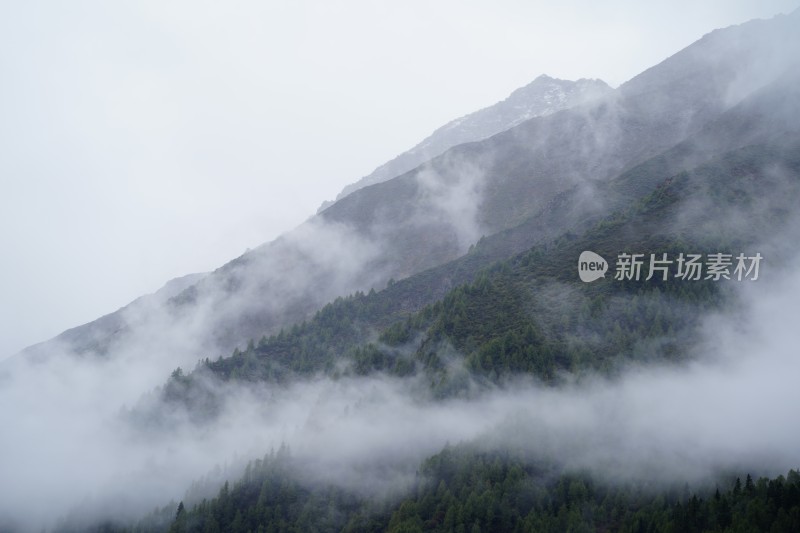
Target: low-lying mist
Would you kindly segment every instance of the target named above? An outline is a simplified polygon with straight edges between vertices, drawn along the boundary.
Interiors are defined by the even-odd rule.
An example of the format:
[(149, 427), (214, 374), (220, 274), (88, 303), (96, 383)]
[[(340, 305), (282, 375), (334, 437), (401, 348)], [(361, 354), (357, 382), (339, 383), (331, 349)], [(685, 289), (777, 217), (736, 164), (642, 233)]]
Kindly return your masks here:
[(736, 307), (704, 319), (704, 339), (694, 362), (685, 366), (633, 367), (614, 380), (588, 379), (555, 389), (522, 379), (511, 385), (486, 391), (472, 399), (424, 400), (422, 379), (369, 378), (315, 379), (291, 385), (230, 389), (223, 414), (211, 425), (197, 426), (187, 422), (151, 432), (126, 425), (122, 410), (138, 402), (142, 391), (164, 382), (170, 370), (155, 353), (149, 358), (142, 353), (105, 361), (61, 355), (36, 364), (14, 359), (0, 368), (0, 516), (30, 529), (48, 525), (78, 507), (90, 517), (137, 517), (159, 505), (182, 499), (191, 482), (222, 465), (232, 465), (226, 474), (233, 481), (237, 465), (285, 444), (304, 467), (308, 480), (336, 484), (363, 494), (392, 494), (411, 486), (421, 460), (450, 443), (479, 439), (487, 446), (523, 448), (534, 455), (554, 459), (568, 468), (586, 468), (610, 480), (636, 478), (698, 482), (727, 468), (756, 473), (776, 473), (800, 466), (799, 440), (800, 391), (795, 304), (800, 298), (800, 280), (791, 274), (775, 280), (775, 271), (765, 271), (760, 281), (742, 284)]

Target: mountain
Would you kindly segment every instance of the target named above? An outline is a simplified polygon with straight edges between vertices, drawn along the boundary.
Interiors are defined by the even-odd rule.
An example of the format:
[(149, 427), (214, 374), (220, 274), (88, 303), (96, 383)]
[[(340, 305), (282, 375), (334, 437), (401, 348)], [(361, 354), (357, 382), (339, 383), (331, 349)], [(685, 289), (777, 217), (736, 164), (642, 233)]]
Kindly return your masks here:
[[(544, 116), (532, 118), (482, 141), (455, 146), (421, 166), (392, 179), (355, 190), (295, 230), (228, 263), (157, 308), (125, 318), (112, 330), (95, 323), (74, 330), (67, 344), (73, 351), (111, 353), (120, 346), (165, 346), (176, 361), (198, 358), (200, 354), (227, 352), (249, 339), (272, 333), (311, 316), (316, 309), (339, 296), (384, 287), (390, 280), (399, 280), (444, 265), (464, 255), (482, 237), (498, 236), (495, 257), (522, 250), (593, 220), (609, 207), (600, 201), (613, 179), (687, 140), (724, 118), (726, 112), (794, 67), (799, 11), (767, 21), (753, 21), (712, 33), (598, 99)], [(714, 140), (721, 146), (707, 150), (694, 150), (693, 164), (738, 145)], [(670, 170), (681, 169), (679, 161)]]
[[(765, 251), (772, 276), (792, 258), (792, 251), (773, 244), (795, 241), (799, 220), (794, 208), (800, 200), (800, 129), (798, 73), (792, 72), (750, 96), (692, 138), (608, 182), (609, 189), (647, 191), (577, 234), (569, 232), (481, 271), (473, 282), (455, 286), (416, 313), (404, 313), (398, 296), (411, 290), (425, 295), (426, 273), (420, 273), (377, 292), (336, 300), (307, 322), (216, 361), (205, 361), (189, 375), (177, 370), (158, 393), (156, 404), (144, 402), (128, 415), (134, 426), (168, 432), (187, 419), (203, 428), (218, 418), (226, 429), (242, 407), (234, 393), (258, 383), (266, 386), (259, 400), (274, 410), (274, 397), (304, 379), (315, 384), (323, 373), (335, 384), (365, 375), (366, 401), (348, 403), (346, 408), (374, 413), (383, 393), (373, 391), (383, 375), (411, 382), (414, 403), (433, 407), (444, 397), (446, 413), (459, 398), (472, 398), (472, 409), (480, 410), (496, 391), (528, 374), (549, 385), (564, 385), (577, 377), (589, 381), (567, 391), (582, 398), (599, 374), (614, 377), (627, 365), (674, 365), (685, 378), (687, 362), (700, 343), (699, 328), (705, 316), (738, 307), (737, 281), (628, 281), (608, 279), (587, 285), (577, 279), (574, 263), (582, 250), (593, 249), (609, 259), (621, 250), (651, 253)], [(571, 454), (588, 447), (590, 462), (577, 469), (548, 443), (553, 437), (535, 425), (521, 424), (521, 414), (486, 436), (440, 450), (417, 465), (413, 484), (400, 498), (352, 488), (345, 479), (321, 482), (308, 472), (321, 468), (316, 457), (294, 457), (285, 446), (250, 464), (238, 481), (219, 490), (215, 499), (187, 493), (185, 504), (169, 506), (140, 522), (135, 531), (198, 530), (214, 526), (236, 530), (280, 521), (300, 527), (350, 531), (441, 530), (439, 523), (462, 524), (480, 520), (481, 527), (504, 530), (510, 527), (565, 529), (564, 505), (577, 505), (570, 523), (617, 529), (620, 521), (633, 527), (646, 518), (666, 531), (736, 524), (792, 532), (796, 519), (798, 473), (742, 483), (726, 472), (692, 488), (700, 495), (692, 499), (688, 489), (652, 482), (668, 464), (648, 457), (644, 478), (628, 478), (627, 463), (639, 461), (634, 454), (608, 466), (596, 451), (604, 446), (602, 439), (577, 444), (571, 425), (567, 437)], [(744, 123), (760, 142), (733, 149), (673, 174), (677, 158), (713, 135), (723, 142), (727, 126)], [(313, 427), (348, 423), (336, 404), (327, 421), (321, 414), (296, 421)], [(381, 479), (404, 476), (392, 467), (377, 465)], [(326, 404), (326, 394), (312, 388), (315, 405)], [(609, 494), (613, 495), (616, 518), (610, 518)], [(744, 509), (764, 504), (758, 516)], [(370, 469), (357, 460), (359, 477)], [(625, 387), (612, 381), (612, 396)], [(725, 142), (735, 144), (742, 140), (736, 133)], [(460, 260), (447, 265), (455, 275)], [(725, 488), (712, 497), (714, 483)], [(627, 483), (608, 482), (609, 474)], [(467, 255), (480, 254), (483, 243)]]
[(171, 299), (193, 286), (207, 276), (207, 273), (193, 273), (170, 280), (154, 293), (142, 296), (116, 311), (103, 316), (85, 325), (66, 330), (53, 339), (27, 347), (22, 353), (33, 359), (46, 359), (54, 353), (64, 352), (79, 355), (87, 354), (102, 355), (108, 353), (109, 340), (149, 315), (157, 313), (166, 306)]
[[(780, 279), (795, 272), (800, 194), (799, 12), (716, 31), (601, 97), (548, 115), (531, 118), (483, 140), (457, 145), (397, 177), (353, 191), (290, 233), (237, 258), (212, 273), (184, 281), (59, 339), (71, 351), (105, 356), (30, 367), (36, 403), (52, 403), (48, 388), (62, 383), (67, 397), (98, 385), (103, 402), (140, 355), (168, 368), (160, 386), (136, 398), (95, 431), (71, 433), (78, 412), (58, 411), (70, 423), (57, 434), (82, 452), (80, 470), (93, 470), (92, 442), (115, 452), (98, 462), (109, 475), (101, 495), (54, 528), (65, 531), (300, 531), (549, 531), (586, 530), (665, 531), (798, 530), (798, 475), (793, 469), (798, 457), (791, 422), (796, 419), (794, 306), (799, 285)], [(762, 257), (762, 279), (677, 279), (682, 260), (667, 262), (668, 279), (647, 275), (647, 261), (639, 280), (619, 277), (622, 252), (653, 258), (700, 254), (707, 275), (717, 253)], [(606, 277), (587, 284), (577, 277), (578, 257), (589, 249), (609, 261)], [(262, 459), (222, 472), (212, 464), (233, 451)], [(187, 473), (206, 473), (180, 501), (166, 502), (190, 483)], [(157, 500), (164, 506), (137, 524), (136, 517)], [(56, 348), (53, 342), (36, 347), (40, 354)], [(61, 373), (76, 365), (79, 379)]]
[[(619, 357), (634, 357), (636, 344), (667, 331), (687, 342), (693, 338), (689, 329), (710, 302), (718, 302), (715, 284), (696, 284), (688, 288), (660, 283), (653, 294), (639, 290), (639, 297), (650, 302), (642, 309), (632, 304), (624, 314), (585, 316), (581, 308), (605, 309), (611, 300), (629, 299), (624, 285), (611, 292), (576, 282), (573, 265), (581, 250), (596, 250), (606, 257), (623, 249), (660, 250), (763, 247), (790, 231), (797, 220), (791, 213), (800, 196), (800, 75), (790, 59), (786, 70), (704, 124), (690, 129), (691, 134), (656, 155), (610, 178), (591, 183), (591, 195), (586, 195), (587, 183), (579, 182), (564, 190), (519, 225), (486, 236), (461, 257), (411, 275), (384, 288), (329, 304), (310, 320), (236, 352), (230, 357), (205, 362), (199, 380), (190, 376), (165, 388), (165, 399), (212, 412), (220, 398), (200, 401), (208, 375), (224, 380), (287, 382), (316, 373), (368, 373), (379, 371), (405, 376), (421, 370), (438, 372), (450, 348), (462, 355), (469, 370), (501, 377), (527, 371), (550, 381), (560, 372), (620, 365)], [(343, 218), (367, 207), (349, 204), (373, 191), (390, 186), (398, 187), (390, 196), (402, 206), (401, 186), (413, 186), (412, 174), (355, 192), (322, 214), (326, 218), (346, 207)], [(669, 342), (669, 356), (654, 350), (650, 357), (682, 358), (687, 346)], [(504, 360), (504, 355), (528, 353), (521, 362)], [(547, 286), (561, 285), (564, 293), (533, 297), (550, 292)], [(773, 260), (778, 265), (785, 252), (771, 249)], [(360, 231), (366, 232), (379, 221), (367, 219)], [(505, 346), (500, 355), (490, 355), (498, 344)], [(551, 312), (561, 306), (566, 316)], [(614, 337), (612, 345), (597, 341)], [(434, 381), (446, 384), (441, 374)], [(561, 322), (579, 327), (574, 331)], [(580, 340), (589, 331), (589, 341)]]
[[(412, 170), (456, 145), (482, 140), (509, 129), (531, 118), (548, 115), (564, 109), (590, 101), (608, 94), (612, 90), (603, 80), (581, 79), (574, 81), (555, 79), (542, 74), (529, 84), (512, 92), (505, 100), (452, 121), (439, 128), (428, 137), (412, 148), (374, 170), (371, 174), (348, 186), (337, 196), (338, 200), (361, 188), (388, 180)], [(321, 212), (334, 202), (329, 202), (320, 207)]]
[[(669, 155), (659, 156), (615, 180), (617, 188), (647, 176), (655, 165), (661, 169), (645, 194), (609, 213), (577, 234), (569, 232), (499, 262), (480, 261), (482, 243), (468, 255), (480, 257), (472, 265), (462, 260), (411, 277), (378, 292), (362, 293), (329, 304), (310, 320), (216, 361), (208, 361), (192, 374), (168, 381), (160, 400), (171, 408), (156, 404), (138, 415), (150, 420), (154, 413), (173, 412), (178, 405), (199, 422), (222, 411), (226, 393), (213, 382), (247, 382), (288, 383), (322, 373), (332, 376), (386, 373), (399, 377), (425, 375), (435, 396), (461, 395), (469, 381), (458, 369), (465, 368), (473, 377), (497, 382), (527, 373), (555, 385), (563, 373), (608, 372), (636, 359), (685, 361), (697, 340), (695, 329), (704, 313), (732, 303), (731, 288), (712, 281), (584, 284), (575, 275), (575, 261), (583, 250), (594, 250), (609, 259), (622, 250), (677, 255), (684, 250), (712, 253), (716, 250), (767, 250), (774, 270), (790, 259), (785, 250), (775, 249), (774, 242), (789, 239), (800, 221), (797, 215), (788, 215), (800, 199), (800, 119), (796, 119), (792, 131), (776, 132), (767, 144), (753, 144), (725, 152), (698, 166), (672, 174)], [(782, 87), (795, 95), (793, 106), (800, 105), (794, 77)], [(771, 124), (769, 112), (760, 118), (766, 124)], [(649, 345), (646, 353), (639, 352), (642, 344)]]

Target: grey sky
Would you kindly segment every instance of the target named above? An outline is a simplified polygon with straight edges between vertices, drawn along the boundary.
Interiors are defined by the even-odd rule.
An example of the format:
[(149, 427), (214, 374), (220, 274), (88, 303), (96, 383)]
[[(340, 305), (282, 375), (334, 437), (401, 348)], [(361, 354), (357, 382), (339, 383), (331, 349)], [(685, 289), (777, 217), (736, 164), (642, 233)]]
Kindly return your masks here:
[(209, 270), (292, 227), (311, 215), (321, 202), (452, 119), (493, 103), (543, 73), (560, 78), (598, 77), (616, 86), (714, 29), (795, 9), (799, 0), (611, 2), (455, 1), (355, 2), (204, 2), (6, 1), (0, 4), (0, 357), (113, 310), (171, 278), (191, 272)]

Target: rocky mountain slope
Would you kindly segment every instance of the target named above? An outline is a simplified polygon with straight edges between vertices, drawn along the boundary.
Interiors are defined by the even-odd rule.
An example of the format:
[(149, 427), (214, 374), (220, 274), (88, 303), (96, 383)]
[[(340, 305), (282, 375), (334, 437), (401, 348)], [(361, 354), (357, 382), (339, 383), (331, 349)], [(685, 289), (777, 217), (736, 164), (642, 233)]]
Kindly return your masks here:
[[(409, 171), (444, 152), (451, 147), (465, 143), (479, 141), (511, 128), (531, 118), (545, 116), (567, 108), (582, 104), (610, 93), (612, 89), (602, 80), (582, 79), (575, 81), (555, 79), (542, 74), (529, 84), (512, 92), (506, 99), (493, 105), (447, 123), (411, 149), (379, 167), (369, 175), (348, 186), (337, 196), (338, 200), (361, 188), (388, 180)], [(321, 210), (329, 206), (331, 202), (323, 206)]]
[[(57, 340), (70, 351), (108, 353), (141, 345), (169, 347), (164, 357), (187, 357), (228, 352), (233, 346), (303, 320), (329, 300), (360, 290), (367, 291), (457, 259), (483, 236), (515, 234), (525, 248), (606, 209), (600, 194), (615, 177), (697, 135), (725, 119), (725, 112), (794, 68), (800, 38), (796, 31), (800, 12), (766, 21), (754, 21), (714, 32), (599, 99), (545, 116), (534, 118), (482, 141), (459, 145), (396, 178), (356, 190), (293, 231), (226, 264), (163, 305), (141, 310), (122, 310), (118, 320), (103, 320), (75, 329)], [(743, 139), (754, 132), (737, 121), (736, 125)], [(706, 156), (702, 146), (694, 150), (700, 159)], [(707, 143), (720, 143), (718, 136), (709, 136)], [(37, 346), (39, 353), (54, 344)]]

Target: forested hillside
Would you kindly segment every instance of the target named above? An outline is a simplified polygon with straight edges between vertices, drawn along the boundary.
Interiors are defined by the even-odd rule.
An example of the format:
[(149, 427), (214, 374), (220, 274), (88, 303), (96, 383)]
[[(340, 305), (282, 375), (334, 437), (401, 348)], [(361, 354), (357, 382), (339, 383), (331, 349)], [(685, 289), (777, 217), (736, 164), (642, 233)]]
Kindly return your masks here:
[[(613, 270), (604, 279), (586, 285), (577, 278), (576, 261), (582, 250), (592, 250), (609, 259), (624, 251), (674, 256), (686, 251), (699, 254), (757, 252), (765, 232), (781, 233), (791, 221), (792, 207), (800, 196), (800, 144), (790, 142), (776, 146), (751, 146), (727, 154), (707, 164), (668, 178), (632, 206), (611, 214), (582, 235), (569, 234), (480, 271), (475, 281), (452, 288), (441, 300), (409, 314), (402, 302), (426, 300), (428, 273), (392, 284), (383, 291), (356, 294), (327, 305), (312, 319), (275, 335), (252, 341), (229, 357), (203, 360), (192, 374), (177, 370), (161, 392), (161, 400), (194, 411), (214, 411), (222, 399), (208, 381), (285, 383), (322, 373), (332, 377), (383, 372), (402, 377), (422, 373), (428, 376), (435, 397), (462, 393), (473, 379), (495, 383), (522, 373), (556, 385), (564, 372), (576, 375), (594, 371), (609, 374), (629, 362), (681, 361), (688, 357), (699, 317), (725, 303), (734, 305), (737, 280), (665, 281), (656, 277), (648, 281), (615, 280)], [(753, 199), (764, 186), (783, 192), (755, 203)], [(773, 254), (770, 267), (776, 268), (788, 258)], [(731, 216), (748, 224), (731, 232)], [(701, 206), (694, 205), (695, 198), (704, 198)], [(480, 242), (472, 253), (480, 254)]]
[[(550, 387), (599, 373), (612, 379), (630, 363), (680, 365), (693, 356), (698, 324), (707, 313), (736, 305), (740, 286), (748, 280), (616, 280), (612, 268), (603, 280), (584, 284), (577, 279), (576, 259), (587, 248), (611, 259), (621, 251), (675, 255), (687, 250), (701, 254), (767, 251), (764, 234), (780, 235), (792, 227), (791, 211), (800, 189), (800, 143), (785, 138), (780, 144), (748, 146), (666, 179), (630, 206), (608, 215), (583, 234), (569, 234), (481, 270), (474, 281), (451, 288), (443, 298), (412, 313), (401, 305), (426, 288), (427, 274), (390, 284), (386, 289), (339, 299), (319, 311), (312, 320), (255, 342), (225, 358), (202, 361), (192, 373), (177, 369), (156, 397), (129, 414), (139, 425), (168, 427), (170, 420), (157, 417), (160, 402), (188, 412), (194, 424), (205, 424), (224, 413), (225, 387), (211, 384), (284, 386), (322, 374), (332, 379), (385, 374), (401, 379), (423, 376), (429, 390), (419, 400), (438, 403), (453, 397), (481, 397), (482, 392), (529, 374)], [(447, 447), (419, 464), (413, 487), (379, 497), (311, 479), (286, 446), (249, 465), (241, 479), (228, 481), (215, 497), (170, 504), (125, 531), (631, 531), (674, 532), (695, 531), (795, 531), (800, 523), (800, 477), (794, 469), (786, 476), (754, 478), (747, 472), (728, 470), (697, 485), (627, 477), (624, 471), (570, 468), (558, 457), (521, 448), (489, 445), (485, 439)], [(788, 256), (775, 253), (761, 273), (779, 269)], [(734, 219), (747, 219), (748, 225), (730, 230)], [(98, 530), (120, 531), (112, 521)], [(763, 189), (782, 191), (765, 200)], [(471, 253), (480, 253), (480, 242)]]
[(565, 472), (550, 463), (511, 453), (482, 451), (478, 446), (448, 447), (422, 464), (412, 494), (398, 501), (376, 501), (335, 487), (310, 487), (297, 478), (298, 465), (285, 447), (249, 464), (245, 476), (233, 484), (226, 483), (215, 497), (188, 507), (181, 502), (158, 511), (129, 529), (117, 529), (112, 525), (98, 526), (94, 531), (245, 533), (249, 531), (270, 533), (318, 531), (369, 532), (525, 532), (604, 531), (670, 533), (761, 531), (792, 533), (800, 529), (800, 474), (795, 469), (774, 478), (754, 478), (749, 474), (729, 474), (718, 484), (699, 487), (681, 486), (662, 486), (655, 482), (608, 482), (581, 471)]

